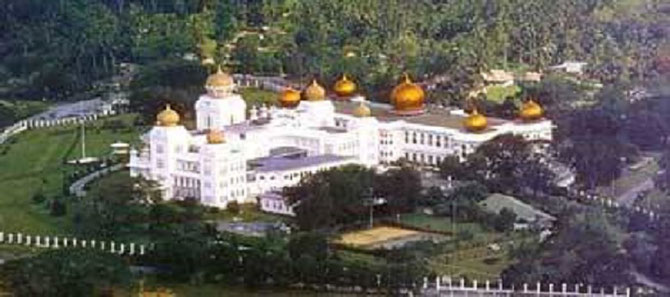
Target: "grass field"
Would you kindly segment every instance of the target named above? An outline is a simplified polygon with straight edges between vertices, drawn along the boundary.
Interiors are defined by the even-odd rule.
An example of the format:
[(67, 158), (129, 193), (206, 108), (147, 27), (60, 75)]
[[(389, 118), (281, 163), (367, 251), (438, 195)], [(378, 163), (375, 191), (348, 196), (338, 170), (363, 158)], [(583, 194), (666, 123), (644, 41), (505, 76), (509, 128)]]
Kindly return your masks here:
[(249, 109), (252, 106), (259, 106), (266, 103), (272, 105), (276, 104), (278, 96), (278, 94), (273, 92), (262, 90), (255, 88), (240, 88), (240, 93), (245, 100)]
[(490, 86), (486, 88), (486, 98), (491, 101), (501, 103), (508, 97), (514, 97), (521, 91), (520, 87), (516, 85), (506, 86), (501, 86), (493, 85), (495, 86)]
[(15, 121), (27, 118), (33, 115), (40, 113), (48, 109), (49, 104), (45, 102), (41, 101), (24, 101), (26, 100), (16, 101), (0, 100), (0, 105), (10, 109), (14, 115), (13, 118)]
[[(38, 234), (61, 234), (69, 232), (71, 219), (67, 216), (59, 218), (50, 216), (44, 204), (37, 205), (32, 203), (31, 199), (34, 194), (41, 192), (48, 198), (61, 194), (63, 175), (73, 168), (63, 165), (62, 161), (77, 157), (82, 153), (78, 140), (79, 126), (69, 126), (28, 131), (20, 134), (0, 147), (0, 152), (7, 150), (0, 158), (0, 230), (15, 232), (26, 232)], [(138, 140), (139, 131), (133, 128), (116, 132), (106, 129), (99, 129), (108, 118), (89, 124), (87, 130), (87, 155), (101, 157), (109, 154), (109, 145), (117, 140), (131, 142)], [(130, 126), (135, 115), (124, 115), (115, 118), (123, 121)]]
[[(406, 225), (443, 232), (454, 232), (456, 240), (450, 242), (445, 245), (451, 252), (435, 255), (430, 262), (430, 269), (436, 273), (458, 277), (460, 276), (475, 279), (497, 279), (502, 271), (514, 262), (507, 256), (512, 245), (516, 244), (527, 236), (522, 234), (505, 234), (486, 230), (478, 223), (469, 223), (453, 222), (448, 218), (416, 213), (412, 214), (405, 214), (400, 217), (400, 222)], [(497, 243), (501, 249), (497, 251), (491, 250), (487, 245)], [(468, 239), (459, 239), (462, 232), (468, 232), (472, 237)]]

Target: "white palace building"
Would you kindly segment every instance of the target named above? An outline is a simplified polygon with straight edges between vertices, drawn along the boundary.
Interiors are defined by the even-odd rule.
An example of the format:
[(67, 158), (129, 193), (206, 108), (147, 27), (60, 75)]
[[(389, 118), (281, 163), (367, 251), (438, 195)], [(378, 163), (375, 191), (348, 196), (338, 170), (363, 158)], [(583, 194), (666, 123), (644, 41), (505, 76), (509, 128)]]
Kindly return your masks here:
[(160, 183), (165, 199), (195, 198), (205, 205), (224, 208), (233, 200), (239, 203), (256, 202), (259, 196), (263, 196), (261, 208), (268, 211), (293, 214), (277, 194), (283, 187), (297, 184), (303, 176), (322, 170), (349, 164), (359, 164), (372, 167), (391, 163), (402, 158), (424, 166), (435, 166), (447, 156), (456, 155), (462, 158), (476, 149), (478, 145), (499, 135), (509, 133), (520, 135), (530, 140), (552, 140), (552, 122), (543, 118), (543, 109), (533, 101), (524, 102), (517, 120), (511, 121), (486, 117), (475, 110), (468, 114), (463, 111), (427, 107), (424, 103), (424, 90), (407, 77), (391, 93), (391, 104), (368, 103), (356, 93), (356, 84), (344, 75), (335, 85), (333, 97), (329, 100), (324, 88), (314, 81), (302, 91), (287, 88), (280, 94), (278, 107), (247, 107), (244, 99), (235, 92), (236, 86), (231, 76), (219, 70), (207, 79), (206, 94), (201, 95), (195, 106), (196, 126), (195, 130), (187, 130), (180, 122), (180, 115), (168, 106), (158, 114), (156, 125), (142, 137), (143, 145), (138, 149), (131, 149), (129, 167), (132, 176), (141, 176)]

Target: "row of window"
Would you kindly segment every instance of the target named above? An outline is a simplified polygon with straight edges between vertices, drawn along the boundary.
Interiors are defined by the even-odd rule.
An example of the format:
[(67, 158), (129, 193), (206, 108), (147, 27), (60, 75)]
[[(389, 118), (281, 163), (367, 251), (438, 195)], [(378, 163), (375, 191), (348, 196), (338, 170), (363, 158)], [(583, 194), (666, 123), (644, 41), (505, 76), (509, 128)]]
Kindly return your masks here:
[(410, 144), (415, 144), (431, 146), (440, 147), (447, 147), (449, 140), (448, 136), (443, 136), (420, 132), (413, 132), (405, 131), (404, 139), (405, 137), (405, 143)]
[(406, 152), (405, 154), (405, 158), (410, 161), (416, 163), (426, 165), (433, 165), (433, 166), (437, 165), (443, 161), (445, 157), (446, 156), (441, 156), (419, 153), (410, 153)]

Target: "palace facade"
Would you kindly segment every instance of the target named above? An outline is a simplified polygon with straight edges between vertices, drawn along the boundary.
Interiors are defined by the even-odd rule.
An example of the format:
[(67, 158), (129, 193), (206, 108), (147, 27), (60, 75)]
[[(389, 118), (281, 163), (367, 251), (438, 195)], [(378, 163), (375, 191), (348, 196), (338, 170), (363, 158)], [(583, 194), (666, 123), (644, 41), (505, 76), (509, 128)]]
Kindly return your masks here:
[(207, 91), (195, 104), (196, 128), (188, 131), (181, 123), (179, 114), (168, 106), (158, 114), (156, 125), (142, 137), (143, 146), (131, 150), (129, 166), (132, 176), (141, 176), (159, 183), (166, 199), (196, 198), (206, 205), (223, 208), (233, 201), (240, 203), (255, 202), (259, 196), (278, 192), (284, 187), (297, 184), (303, 177), (318, 171), (349, 164), (358, 164), (370, 167), (383, 166), (403, 158), (423, 166), (436, 166), (447, 156), (455, 155), (463, 158), (483, 143), (499, 135), (509, 133), (520, 135), (529, 140), (552, 140), (552, 121), (543, 118), (543, 109), (532, 100), (523, 104), (517, 120), (511, 121), (487, 117), (475, 110), (468, 114), (461, 110), (428, 107), (424, 102), (424, 90), (407, 77), (391, 92), (391, 104), (369, 103), (356, 93), (356, 84), (344, 75), (334, 86), (333, 95), (329, 98), (325, 89), (315, 80), (302, 91), (286, 88), (279, 96), (279, 106), (248, 107), (243, 98), (235, 92), (236, 86), (231, 76), (219, 70), (208, 78), (205, 87)]

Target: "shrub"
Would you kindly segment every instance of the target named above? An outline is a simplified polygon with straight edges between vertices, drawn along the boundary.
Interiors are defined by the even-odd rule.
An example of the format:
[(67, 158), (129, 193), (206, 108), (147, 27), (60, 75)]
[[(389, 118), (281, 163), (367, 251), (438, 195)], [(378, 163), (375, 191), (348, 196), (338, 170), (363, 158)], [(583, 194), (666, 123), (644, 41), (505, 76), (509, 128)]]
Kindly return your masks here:
[(46, 199), (46, 198), (42, 192), (38, 192), (32, 196), (32, 200), (34, 202), (32, 203), (39, 204), (43, 203)]
[(231, 213), (235, 214), (239, 214), (240, 210), (240, 207), (237, 201), (232, 201), (227, 204), (227, 208)]
[(61, 198), (57, 198), (52, 201), (51, 206), (51, 215), (57, 217), (64, 216), (67, 212), (67, 208), (65, 202), (63, 202)]

